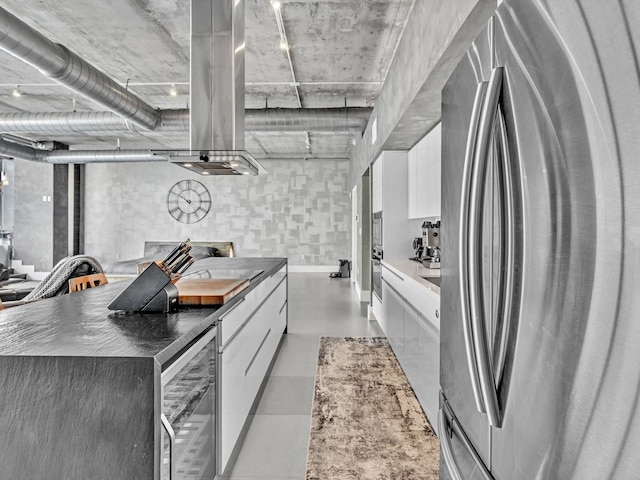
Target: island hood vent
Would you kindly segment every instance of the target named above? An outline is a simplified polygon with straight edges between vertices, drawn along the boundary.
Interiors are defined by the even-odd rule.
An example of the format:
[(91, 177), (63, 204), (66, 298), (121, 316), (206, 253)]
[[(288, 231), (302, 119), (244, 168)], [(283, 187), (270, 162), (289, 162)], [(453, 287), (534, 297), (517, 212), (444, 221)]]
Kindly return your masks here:
[(191, 0), (190, 109), (190, 150), (155, 153), (167, 153), (173, 163), (203, 174), (257, 174), (266, 170), (244, 149), (245, 121), (244, 84), (245, 80), (244, 5), (244, 0)]

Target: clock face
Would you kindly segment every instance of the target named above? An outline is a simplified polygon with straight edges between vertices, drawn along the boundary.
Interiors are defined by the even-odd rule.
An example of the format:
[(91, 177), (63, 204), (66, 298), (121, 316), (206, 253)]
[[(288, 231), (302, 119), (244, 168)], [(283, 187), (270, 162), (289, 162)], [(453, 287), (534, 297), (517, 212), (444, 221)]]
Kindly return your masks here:
[(178, 221), (187, 224), (196, 223), (203, 219), (209, 211), (212, 203), (210, 194), (206, 187), (201, 183), (195, 180), (186, 179), (178, 182), (171, 187), (167, 196), (167, 208), (172, 217)]

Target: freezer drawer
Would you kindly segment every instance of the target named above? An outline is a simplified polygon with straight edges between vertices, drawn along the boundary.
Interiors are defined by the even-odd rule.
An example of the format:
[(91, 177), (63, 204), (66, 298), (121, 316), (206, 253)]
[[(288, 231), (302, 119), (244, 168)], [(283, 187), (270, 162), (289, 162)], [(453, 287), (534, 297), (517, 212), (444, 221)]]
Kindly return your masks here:
[(440, 459), (440, 480), (494, 480), (472, 445), (443, 395), (441, 395), (441, 404), (438, 417), (439, 434), (441, 451)]

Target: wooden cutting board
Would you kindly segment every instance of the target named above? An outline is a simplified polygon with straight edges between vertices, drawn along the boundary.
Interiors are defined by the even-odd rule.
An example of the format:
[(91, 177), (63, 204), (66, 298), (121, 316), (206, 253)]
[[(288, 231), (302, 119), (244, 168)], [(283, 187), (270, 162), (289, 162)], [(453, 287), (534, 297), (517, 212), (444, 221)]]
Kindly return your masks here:
[(249, 285), (249, 281), (245, 279), (181, 279), (176, 284), (179, 294), (179, 305), (218, 305), (223, 304)]

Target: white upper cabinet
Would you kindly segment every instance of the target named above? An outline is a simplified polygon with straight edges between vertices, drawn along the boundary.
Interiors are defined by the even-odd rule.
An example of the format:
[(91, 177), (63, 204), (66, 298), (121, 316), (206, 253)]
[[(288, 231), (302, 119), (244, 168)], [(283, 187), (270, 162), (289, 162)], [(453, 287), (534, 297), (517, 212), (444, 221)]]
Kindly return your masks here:
[(409, 257), (413, 254), (412, 243), (416, 233), (419, 229), (407, 219), (407, 201), (408, 157), (408, 151), (383, 151), (373, 164), (372, 173), (372, 212), (383, 211), (382, 222), (382, 243), (385, 257)]
[(441, 213), (441, 128), (439, 123), (409, 151), (408, 162), (408, 219), (432, 217), (439, 217)]
[(373, 164), (372, 173), (372, 212), (378, 212), (382, 210), (382, 170), (383, 158), (379, 157)]

